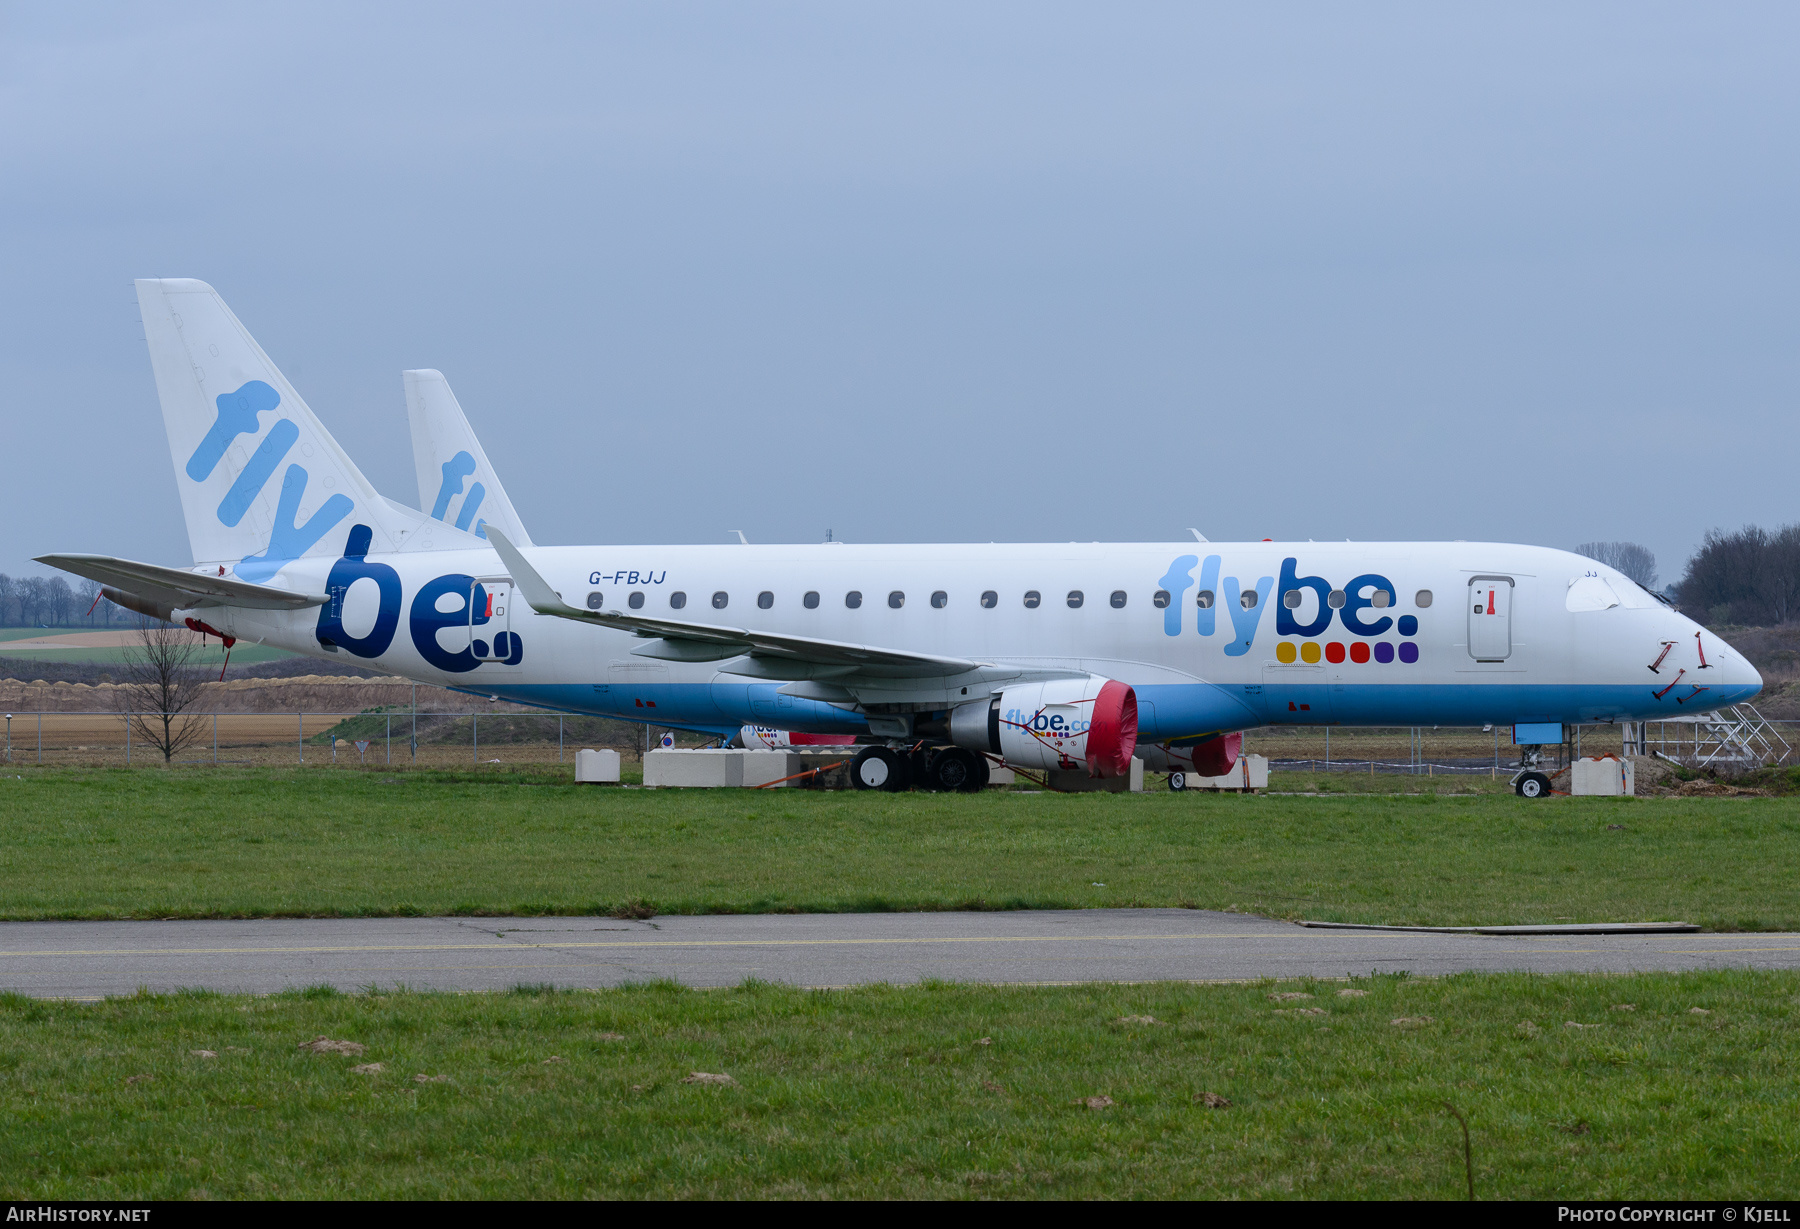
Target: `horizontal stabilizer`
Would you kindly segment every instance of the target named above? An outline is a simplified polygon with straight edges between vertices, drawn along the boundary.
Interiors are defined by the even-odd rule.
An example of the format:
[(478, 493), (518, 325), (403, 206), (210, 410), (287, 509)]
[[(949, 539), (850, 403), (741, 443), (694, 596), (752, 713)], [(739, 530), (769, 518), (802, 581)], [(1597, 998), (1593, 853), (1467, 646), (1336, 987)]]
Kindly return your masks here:
[(92, 554), (60, 554), (37, 557), (35, 561), (113, 587), (161, 605), (177, 608), (228, 606), (255, 609), (299, 609), (321, 605), (328, 599), (323, 595), (314, 596), (222, 576)]
[(543, 614), (674, 641), (687, 641), (724, 647), (741, 646), (742, 652), (825, 666), (842, 666), (912, 677), (941, 677), (978, 669), (986, 664), (968, 659), (917, 653), (743, 628), (639, 616), (618, 611), (591, 611), (568, 606), (500, 530), (490, 524), (487, 528), (489, 542), (499, 554), (520, 594), (534, 610)]

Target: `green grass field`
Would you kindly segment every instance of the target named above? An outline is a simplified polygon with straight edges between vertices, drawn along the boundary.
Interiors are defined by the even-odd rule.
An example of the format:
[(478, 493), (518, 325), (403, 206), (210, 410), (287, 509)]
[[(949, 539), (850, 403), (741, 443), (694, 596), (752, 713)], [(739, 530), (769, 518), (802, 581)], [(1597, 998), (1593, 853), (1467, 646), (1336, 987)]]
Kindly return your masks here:
[[(1800, 1189), (1800, 1086), (1794, 1081), (1800, 978), (1788, 973), (1716, 972), (1622, 977), (1471, 976), (1322, 983), (995, 988), (934, 985), (812, 992), (752, 984), (730, 991), (689, 991), (661, 984), (608, 991), (470, 995), (294, 993), (256, 999), (203, 995), (143, 996), (84, 1006), (0, 997), (0, 1189), (7, 1198), (1042, 1197), (1466, 1198), (1462, 1136), (1444, 1101), (1466, 1114), (1478, 1198), (1792, 1198)], [(308, 1053), (298, 1045), (321, 1036), (366, 1046), (362, 1054)], [(695, 1071), (730, 1077), (730, 1084), (686, 1083)]]
[(1399, 787), (1439, 793), (1248, 797), (1198, 794), (1064, 795), (995, 791), (977, 796), (796, 791), (661, 791), (573, 786), (564, 770), (439, 773), (309, 769), (33, 770), (0, 777), (0, 918), (605, 913), (637, 900), (664, 912), (1187, 906), (1326, 920), (1421, 924), (1684, 920), (1715, 929), (1800, 929), (1800, 799), (1551, 799), (1528, 804), (1503, 793), (1452, 793), (1488, 783), (1387, 777)]

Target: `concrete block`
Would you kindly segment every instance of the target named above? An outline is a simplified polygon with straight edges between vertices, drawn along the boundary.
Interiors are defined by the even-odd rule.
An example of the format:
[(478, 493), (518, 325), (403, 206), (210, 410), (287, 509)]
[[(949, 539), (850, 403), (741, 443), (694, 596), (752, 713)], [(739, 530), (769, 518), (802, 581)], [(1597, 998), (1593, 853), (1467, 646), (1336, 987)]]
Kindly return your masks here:
[(620, 754), (614, 749), (583, 749), (577, 752), (575, 760), (575, 779), (577, 783), (607, 783), (616, 784), (620, 782)]
[(1129, 776), (1103, 779), (1090, 777), (1085, 770), (1050, 770), (1045, 778), (1051, 787), (1061, 792), (1143, 792), (1143, 760), (1133, 757)]
[(1635, 796), (1635, 766), (1632, 760), (1606, 756), (1602, 757), (1588, 757), (1575, 760), (1571, 766), (1570, 793), (1575, 796)]
[(1231, 772), (1218, 777), (1202, 777), (1189, 773), (1186, 778), (1186, 788), (1206, 790), (1246, 790), (1267, 789), (1269, 772), (1267, 757), (1254, 754), (1244, 754), (1239, 757)]
[[(767, 786), (774, 788), (785, 788), (787, 784), (784, 779), (806, 770), (801, 756), (783, 750), (763, 749), (738, 751), (742, 764), (738, 785), (748, 788)], [(779, 780), (783, 785), (775, 785)]]
[(730, 749), (678, 749), (654, 749), (644, 756), (644, 784), (649, 787), (717, 788), (739, 787), (743, 784), (744, 752)]
[(990, 763), (988, 785), (992, 787), (1013, 785), (1017, 779), (1016, 774), (1009, 768)]

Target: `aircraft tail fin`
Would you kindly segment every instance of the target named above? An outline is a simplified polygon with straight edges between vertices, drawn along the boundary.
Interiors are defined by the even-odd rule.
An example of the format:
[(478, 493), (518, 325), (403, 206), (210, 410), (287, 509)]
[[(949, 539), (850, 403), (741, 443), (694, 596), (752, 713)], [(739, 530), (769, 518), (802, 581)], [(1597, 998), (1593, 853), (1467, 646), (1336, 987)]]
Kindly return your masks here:
[(518, 546), (529, 547), (533, 544), (442, 372), (430, 369), (404, 371), (403, 376), (420, 496), (420, 508), (428, 516), (485, 538), (484, 525), (493, 524)]
[(390, 552), (480, 545), (471, 537), (400, 508), (382, 498), (210, 285), (193, 279), (143, 279), (135, 284), (195, 563), (224, 565), (245, 581), (264, 584), (296, 557), (342, 554), (355, 526), (366, 526), (370, 535), (364, 550)]

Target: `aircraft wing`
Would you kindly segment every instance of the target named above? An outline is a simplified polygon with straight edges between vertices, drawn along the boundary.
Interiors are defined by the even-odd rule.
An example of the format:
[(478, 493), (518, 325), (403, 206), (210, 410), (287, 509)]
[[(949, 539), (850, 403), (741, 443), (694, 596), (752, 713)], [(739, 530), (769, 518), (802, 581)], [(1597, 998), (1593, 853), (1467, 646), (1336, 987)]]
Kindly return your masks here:
[(310, 595), (222, 576), (213, 576), (186, 570), (92, 554), (55, 554), (37, 557), (36, 561), (168, 606), (183, 608), (226, 605), (246, 608), (295, 610), (324, 604), (326, 595)]
[(603, 611), (584, 610), (568, 605), (527, 561), (500, 529), (487, 525), (488, 539), (508, 568), (514, 584), (530, 606), (539, 613), (669, 640), (691, 642), (802, 663), (915, 677), (949, 676), (977, 669), (987, 664), (969, 659), (918, 653), (737, 627), (640, 616), (615, 610)]

